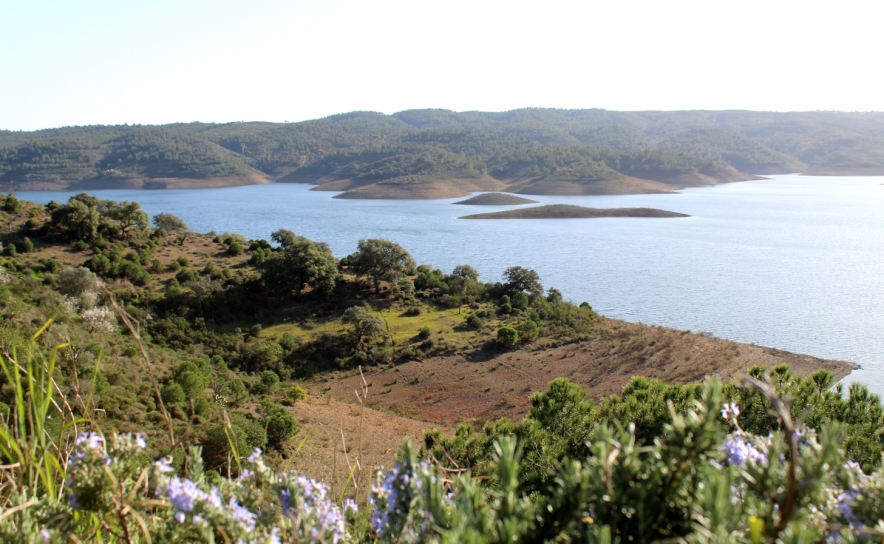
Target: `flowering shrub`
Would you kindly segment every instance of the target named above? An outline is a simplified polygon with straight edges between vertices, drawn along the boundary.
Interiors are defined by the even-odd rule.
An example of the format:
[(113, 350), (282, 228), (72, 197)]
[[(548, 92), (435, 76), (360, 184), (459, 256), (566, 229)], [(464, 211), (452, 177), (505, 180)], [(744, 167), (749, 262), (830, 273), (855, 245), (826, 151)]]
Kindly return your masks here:
[[(881, 542), (884, 532), (884, 468), (867, 474), (842, 451), (845, 424), (836, 421), (812, 428), (793, 422), (789, 408), (767, 382), (746, 380), (766, 401), (779, 429), (760, 436), (743, 428), (746, 408), (732, 401), (723, 404), (722, 384), (707, 381), (691, 409), (679, 414), (670, 402), (670, 419), (649, 444), (639, 440), (635, 425), (605, 420), (591, 429), (583, 456), (557, 459), (544, 485), (526, 485), (524, 466), (538, 460), (523, 449), (527, 437), (501, 434), (494, 442), (488, 472), (477, 478), (470, 467), (447, 467), (429, 451), (424, 459), (406, 442), (393, 471), (379, 475), (362, 513), (352, 501), (332, 496), (328, 487), (303, 475), (269, 468), (258, 449), (247, 458), (237, 458), (238, 477), (226, 478), (204, 469), (200, 447), (188, 448), (182, 473), (176, 472), (170, 456), (154, 461), (146, 455), (146, 440), (139, 434), (102, 435), (91, 430), (74, 437), (70, 444), (41, 424), (56, 415), (48, 379), (53, 373), (54, 359), (29, 358), (20, 365), (0, 361), (0, 366), (18, 401), (0, 425), (0, 453), (7, 476), (0, 484), (0, 541), (13, 543), (110, 542), (142, 543), (197, 542), (213, 543), (352, 542), (406, 543), (429, 542), (505, 543), (562, 542), (609, 543), (618, 542), (751, 543)], [(580, 416), (566, 403), (548, 402), (542, 408), (548, 420), (566, 423)]]

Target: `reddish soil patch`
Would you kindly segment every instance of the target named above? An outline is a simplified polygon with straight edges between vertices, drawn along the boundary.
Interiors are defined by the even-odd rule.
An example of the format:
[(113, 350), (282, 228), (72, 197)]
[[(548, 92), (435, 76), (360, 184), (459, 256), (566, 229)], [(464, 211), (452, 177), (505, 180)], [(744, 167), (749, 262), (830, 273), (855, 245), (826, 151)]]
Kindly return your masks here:
[[(632, 376), (640, 375), (680, 383), (699, 382), (709, 375), (731, 380), (755, 364), (767, 367), (788, 363), (796, 374), (807, 375), (820, 368), (830, 370), (839, 380), (857, 366), (850, 363), (820, 359), (768, 348), (738, 343), (690, 332), (604, 319), (602, 326), (609, 332), (593, 340), (557, 347), (535, 346), (520, 350), (505, 352), (492, 347), (467, 355), (455, 355), (407, 363), (367, 372), (366, 378), (370, 384), (369, 406), (408, 417), (443, 424), (452, 424), (466, 420), (488, 420), (500, 417), (521, 418), (530, 407), (529, 398), (533, 393), (546, 390), (549, 382), (558, 377), (565, 377), (586, 387), (593, 398), (619, 393)], [(343, 374), (316, 385), (333, 398), (346, 402), (355, 400), (353, 390), (362, 382), (358, 374), (352, 375)]]

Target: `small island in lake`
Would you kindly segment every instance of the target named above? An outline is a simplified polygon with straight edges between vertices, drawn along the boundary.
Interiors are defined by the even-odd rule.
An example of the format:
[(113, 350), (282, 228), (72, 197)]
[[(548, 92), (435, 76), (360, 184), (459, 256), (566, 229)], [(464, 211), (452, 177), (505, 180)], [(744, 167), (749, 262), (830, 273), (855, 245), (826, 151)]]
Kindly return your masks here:
[(486, 205), (493, 206), (516, 205), (522, 205), (526, 204), (537, 203), (537, 201), (528, 199), (505, 193), (484, 193), (462, 201), (452, 203), (462, 205)]
[(556, 204), (481, 214), (476, 214), (460, 217), (460, 219), (542, 219), (575, 218), (629, 217), (660, 218), (690, 217), (689, 215), (652, 208), (590, 208), (573, 205)]

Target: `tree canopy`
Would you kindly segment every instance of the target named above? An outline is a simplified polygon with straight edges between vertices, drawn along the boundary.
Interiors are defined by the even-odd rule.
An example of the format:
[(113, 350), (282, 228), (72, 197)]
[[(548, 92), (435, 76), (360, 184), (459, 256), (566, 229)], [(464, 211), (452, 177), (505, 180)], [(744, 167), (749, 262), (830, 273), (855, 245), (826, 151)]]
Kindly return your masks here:
[(353, 260), (353, 265), (357, 274), (371, 279), (376, 292), (380, 292), (380, 281), (393, 281), (400, 275), (410, 272), (415, 266), (415, 261), (407, 251), (398, 244), (384, 239), (363, 239), (358, 242), (358, 250)]

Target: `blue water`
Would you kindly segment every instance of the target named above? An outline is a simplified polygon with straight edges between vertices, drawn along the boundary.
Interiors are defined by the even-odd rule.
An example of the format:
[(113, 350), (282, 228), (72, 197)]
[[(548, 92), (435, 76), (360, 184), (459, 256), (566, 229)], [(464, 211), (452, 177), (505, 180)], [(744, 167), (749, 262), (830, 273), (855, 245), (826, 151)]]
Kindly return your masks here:
[[(386, 238), (402, 244), (421, 263), (430, 263), (447, 271), (462, 263), (474, 265), (485, 281), (496, 281), (507, 266), (520, 265), (537, 270), (545, 286), (558, 288), (573, 302), (587, 301), (607, 317), (711, 333), (716, 336), (828, 358), (852, 361), (864, 366), (846, 380), (867, 383), (875, 392), (884, 393), (884, 177), (829, 177), (773, 176), (768, 180), (726, 184), (665, 195), (530, 197), (545, 203), (564, 203), (598, 207), (653, 207), (690, 214), (692, 218), (666, 219), (617, 218), (546, 220), (458, 220), (458, 216), (507, 208), (450, 205), (458, 199), (427, 201), (379, 201), (332, 199), (334, 193), (311, 191), (304, 185), (277, 184), (218, 189), (151, 191), (96, 191), (102, 199), (137, 200), (148, 213), (170, 212), (184, 219), (194, 231), (240, 232), (250, 238), (268, 238), (276, 228), (287, 228), (310, 238), (328, 242), (338, 257), (353, 252), (360, 238)], [(19, 198), (39, 202), (66, 201), (71, 192), (19, 192)]]

